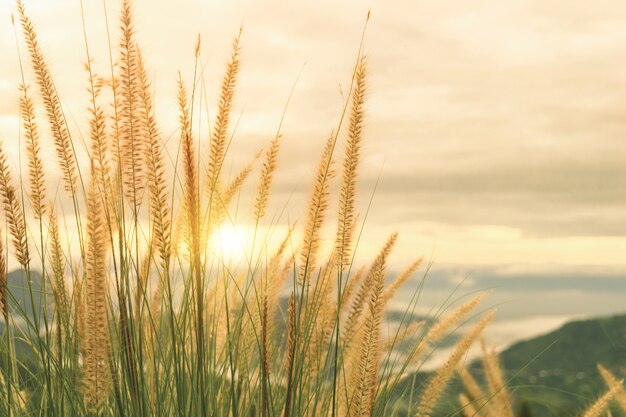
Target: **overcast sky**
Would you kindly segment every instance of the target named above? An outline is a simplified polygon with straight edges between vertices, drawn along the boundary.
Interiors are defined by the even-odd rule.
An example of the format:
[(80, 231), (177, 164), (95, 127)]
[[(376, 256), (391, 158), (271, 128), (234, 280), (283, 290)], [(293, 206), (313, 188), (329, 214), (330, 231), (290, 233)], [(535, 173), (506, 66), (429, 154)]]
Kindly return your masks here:
[[(187, 81), (191, 80), (197, 33), (202, 37), (202, 61), (209, 103), (213, 106), (232, 38), (244, 24), (241, 82), (236, 97), (236, 111), (241, 117), (231, 155), (233, 172), (273, 137), (291, 86), (302, 71), (286, 116), (279, 176), (274, 190), (275, 208), (291, 201), (283, 222), (301, 217), (319, 152), (328, 133), (336, 126), (367, 11), (373, 11), (365, 42), (370, 71), (370, 87), (359, 205), (362, 219), (378, 176), (380, 180), (367, 221), (362, 248), (368, 254), (394, 230), (401, 231), (393, 268), (400, 268), (418, 255), (433, 257), (437, 266), (456, 265), (480, 280), (480, 271), (491, 271), (488, 279), (512, 273), (535, 277), (562, 276), (572, 270), (592, 281), (596, 275), (621, 280), (626, 274), (626, 9), (619, 1), (595, 0), (590, 8), (586, 2), (515, 0), (453, 1), (375, 0), (363, 1), (294, 1), (136, 0), (137, 32), (155, 83), (157, 114), (165, 137), (176, 130), (175, 82), (179, 68)], [(79, 0), (24, 0), (35, 23), (66, 112), (77, 129), (85, 129), (86, 77), (81, 65), (85, 60)], [(17, 155), (18, 123), (16, 116), (20, 76), (14, 35), (10, 20), (12, 1), (1, 1), (0, 6), (0, 136), (13, 155)], [(108, 74), (105, 23), (101, 1), (85, 0), (88, 36), (97, 71)], [(117, 42), (117, 1), (107, 0), (113, 42)]]

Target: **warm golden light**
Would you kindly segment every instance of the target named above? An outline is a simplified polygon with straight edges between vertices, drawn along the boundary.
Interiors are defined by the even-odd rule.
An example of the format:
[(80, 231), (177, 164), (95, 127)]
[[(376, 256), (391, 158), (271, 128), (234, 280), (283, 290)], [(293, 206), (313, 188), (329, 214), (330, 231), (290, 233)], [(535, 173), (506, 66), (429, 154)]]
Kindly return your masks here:
[(246, 230), (242, 227), (238, 225), (228, 224), (223, 224), (212, 235), (209, 242), (213, 252), (227, 259), (240, 259), (244, 257), (246, 244), (248, 239)]

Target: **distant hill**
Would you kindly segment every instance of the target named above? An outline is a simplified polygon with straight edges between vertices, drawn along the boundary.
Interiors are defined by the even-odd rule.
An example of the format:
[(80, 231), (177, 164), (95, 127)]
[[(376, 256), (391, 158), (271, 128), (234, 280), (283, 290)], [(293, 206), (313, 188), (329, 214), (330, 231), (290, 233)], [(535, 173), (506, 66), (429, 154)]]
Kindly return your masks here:
[[(535, 416), (570, 416), (594, 399), (605, 390), (606, 386), (597, 370), (596, 366), (599, 362), (621, 377), (626, 376), (626, 314), (612, 317), (570, 322), (555, 331), (528, 341), (517, 343), (502, 353), (501, 358), (503, 367), (508, 370), (517, 397), (527, 399)], [(520, 370), (514, 378), (513, 370)]]
[[(569, 322), (557, 330), (529, 340), (516, 343), (501, 353), (501, 362), (509, 382), (509, 388), (516, 400), (517, 410), (525, 402), (533, 417), (570, 417), (579, 415), (581, 410), (605, 391), (606, 387), (596, 368), (596, 363), (601, 363), (620, 377), (626, 376), (626, 314), (611, 317)], [(439, 411), (441, 416), (453, 415), (458, 408), (457, 398), (461, 388), (457, 382), (451, 388)], [(470, 365), (473, 374), (481, 380), (481, 363), (477, 360)], [(614, 417), (626, 415), (615, 408), (613, 412)]]

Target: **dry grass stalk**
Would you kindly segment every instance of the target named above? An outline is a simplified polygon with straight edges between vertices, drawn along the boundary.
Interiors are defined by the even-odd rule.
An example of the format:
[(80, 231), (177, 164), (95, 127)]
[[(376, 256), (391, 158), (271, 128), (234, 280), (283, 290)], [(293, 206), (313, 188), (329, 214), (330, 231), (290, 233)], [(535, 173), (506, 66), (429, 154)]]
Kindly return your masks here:
[(223, 193), (222, 198), (222, 208), (226, 210), (245, 182), (251, 173), (253, 169), (255, 164), (262, 154), (259, 151), (254, 157), (239, 173), (226, 187)]
[(463, 415), (466, 417), (473, 417), (480, 416), (475, 406), (465, 394), (460, 394), (459, 397), (459, 401), (461, 405), (463, 408)]
[(17, 0), (17, 8), (33, 67), (50, 126), (60, 166), (62, 170), (62, 178), (67, 192), (74, 197), (78, 178), (78, 169), (69, 133), (58, 95), (55, 88), (51, 74), (40, 47), (34, 27), (30, 19), (26, 14), (24, 6), (21, 0)]
[(423, 261), (423, 258), (420, 258), (414, 262), (410, 265), (396, 277), (392, 283), (386, 288), (385, 293), (385, 299), (388, 301), (392, 299), (397, 291), (412, 275), (421, 265)]
[(407, 339), (413, 336), (419, 330), (426, 324), (425, 320), (421, 320), (419, 321), (415, 321), (404, 327), (398, 330), (394, 337), (390, 337), (383, 346), (383, 351), (387, 351), (391, 350), (399, 345)]
[(214, 193), (209, 201), (210, 207), (209, 209), (210, 217), (203, 225), (202, 233), (203, 237), (202, 241), (207, 242), (217, 226), (224, 224), (228, 217), (228, 208), (232, 201), (240, 190), (244, 183), (251, 173), (257, 160), (260, 158), (261, 154), (259, 151), (254, 157), (225, 188), (222, 193)]
[(420, 399), (416, 414), (417, 417), (430, 417), (438, 401), (453, 375), (455, 369), (472, 344), (480, 335), (486, 326), (493, 318), (495, 311), (493, 311), (488, 314), (468, 333), (459, 341), (443, 366), (439, 368), (422, 393)]
[(188, 240), (188, 247), (190, 259), (192, 259), (197, 249), (199, 253), (198, 232), (199, 234), (199, 201), (195, 151), (191, 129), (191, 119), (188, 102), (187, 92), (181, 78), (179, 76), (178, 87), (179, 121), (180, 125), (183, 160), (184, 180), (184, 187), (183, 194), (187, 236)]
[(22, 266), (27, 267), (30, 261), (28, 245), (26, 225), (23, 211), (12, 182), (12, 175), (7, 162), (7, 158), (3, 148), (0, 147), (0, 194), (2, 197), (2, 201), (7, 222), (9, 226), (9, 230), (14, 253), (18, 261)]
[[(251, 311), (251, 315), (246, 315), (242, 326), (243, 328), (243, 352), (247, 354), (256, 341), (255, 329), (261, 328), (262, 322), (262, 308), (266, 308), (260, 305), (261, 300), (266, 300), (267, 304), (267, 314), (269, 318), (275, 318), (277, 310), (280, 304), (280, 298), (287, 274), (281, 267), (282, 257), (291, 237), (293, 229), (291, 227), (286, 236), (268, 262), (264, 272), (261, 276), (261, 282), (256, 283), (248, 298), (247, 305)], [(268, 320), (266, 324), (267, 327), (266, 332), (271, 335), (275, 328), (274, 324), (275, 320)]]
[(438, 342), (444, 337), (449, 330), (468, 314), (475, 309), (486, 296), (486, 294), (479, 294), (457, 308), (438, 321), (434, 323), (425, 336), (416, 347), (411, 354), (412, 360), (417, 360), (425, 353), (429, 346)]
[(59, 233), (57, 215), (53, 205), (51, 208), (49, 218), (49, 245), (50, 261), (53, 273), (52, 287), (56, 305), (64, 326), (68, 324), (70, 311), (69, 310), (68, 296), (65, 284), (65, 263), (61, 246), (61, 241)]
[[(381, 352), (380, 327), (385, 304), (385, 300), (383, 294), (384, 288), (386, 261), (389, 252), (384, 250), (376, 260), (372, 268), (371, 288), (369, 292), (368, 311), (359, 339), (360, 348), (357, 359), (351, 367), (352, 374), (350, 379), (349, 410), (350, 417), (358, 417), (371, 416), (377, 392), (378, 380), (378, 371)], [(397, 234), (393, 234), (388, 242), (396, 241)]]
[(226, 72), (222, 82), (216, 119), (211, 137), (208, 166), (208, 184), (210, 193), (213, 199), (216, 192), (219, 192), (219, 178), (227, 146), (227, 136), (231, 113), (234, 94), (241, 62), (239, 61), (241, 30), (233, 42), (230, 61), (227, 65)]
[(393, 233), (389, 238), (383, 248), (379, 253), (372, 266), (365, 277), (361, 285), (352, 302), (349, 314), (344, 327), (343, 341), (346, 349), (352, 344), (352, 340), (360, 327), (361, 323), (362, 315), (365, 304), (370, 295), (374, 285), (377, 272), (377, 265), (388, 257), (397, 239), (397, 233)]
[(355, 202), (357, 173), (360, 161), (360, 153), (363, 134), (364, 107), (366, 92), (366, 84), (367, 70), (365, 58), (360, 56), (354, 76), (354, 90), (351, 97), (352, 101), (348, 127), (346, 149), (343, 164), (343, 172), (339, 198), (338, 225), (336, 239), (337, 263), (339, 271), (343, 271), (345, 267), (350, 261), (350, 252), (352, 248), (352, 242), (355, 225)]
[(586, 409), (582, 415), (582, 417), (599, 417), (603, 414), (616, 392), (624, 388), (622, 387), (623, 379), (622, 381), (618, 381), (614, 384), (609, 386), (609, 390)]
[[(459, 368), (458, 372), (464, 387), (472, 400), (477, 404), (480, 411), (480, 416), (491, 417), (500, 417), (495, 411), (492, 403), (467, 368)], [(465, 403), (461, 403), (462, 407)]]
[(299, 283), (304, 285), (309, 280), (311, 272), (316, 266), (320, 243), (320, 235), (328, 207), (329, 193), (328, 187), (330, 179), (334, 176), (334, 172), (332, 168), (332, 156), (336, 140), (334, 133), (331, 133), (325, 145), (318, 167), (312, 193), (309, 204), (306, 226), (305, 226), (302, 249), (300, 256), (300, 276), (298, 277)]
[(316, 378), (324, 365), (327, 357), (328, 349), (328, 343), (331, 337), (335, 322), (337, 310), (336, 300), (333, 295), (333, 291), (337, 274), (336, 252), (332, 252), (324, 268), (322, 268), (315, 283), (315, 286), (306, 301), (304, 316), (308, 318), (307, 323), (310, 333), (307, 349), (309, 353), (307, 355), (310, 362), (311, 372), (311, 378)]
[(152, 241), (157, 251), (161, 269), (164, 274), (168, 274), (172, 248), (172, 244), (169, 195), (167, 187), (162, 144), (154, 116), (152, 96), (150, 92), (150, 84), (141, 54), (138, 49), (137, 64), (139, 85), (140, 113), (147, 137), (146, 155), (148, 179), (148, 186), (150, 194), (150, 211), (152, 222)]
[(109, 165), (109, 143), (106, 131), (106, 117), (104, 111), (98, 102), (99, 96), (107, 82), (101, 78), (96, 77), (92, 71), (91, 62), (87, 61), (84, 69), (88, 72), (89, 80), (88, 90), (90, 102), (88, 110), (90, 117), (89, 121), (90, 135), (91, 142), (90, 147), (91, 160), (93, 164), (94, 174), (93, 180), (97, 183), (99, 190), (110, 200), (110, 194), (112, 191), (111, 175)]
[(269, 147), (265, 153), (265, 158), (261, 173), (261, 181), (258, 188), (254, 206), (254, 219), (257, 222), (264, 217), (268, 202), (271, 185), (274, 173), (276, 169), (279, 150), (280, 148), (280, 140), (281, 136), (277, 135), (272, 141)]
[[(197, 163), (192, 134), (192, 122), (188, 104), (186, 90), (179, 73), (179, 79), (178, 83), (179, 89), (178, 99), (180, 112), (179, 119), (181, 130), (181, 137), (183, 157), (184, 183), (183, 196), (190, 238), (189, 247), (190, 271), (193, 276), (192, 280), (195, 299), (195, 314), (196, 349), (198, 386), (200, 390), (204, 390), (204, 352), (205, 342), (204, 333), (205, 329), (204, 322), (204, 303), (205, 299), (204, 282), (201, 269), (201, 248), (200, 237), (199, 199), (198, 178), (196, 168)], [(206, 401), (201, 400), (200, 405), (202, 413), (206, 412)]]
[(483, 352), (483, 364), (486, 374), (488, 385), (490, 390), (493, 394), (493, 397), (490, 401), (498, 416), (505, 417), (514, 417), (511, 399), (504, 381), (498, 356), (494, 349), (489, 350), (486, 346), (484, 340), (481, 340), (481, 344)]
[(625, 412), (626, 410), (626, 391), (618, 379), (609, 371), (602, 365), (598, 365), (598, 369), (602, 377), (606, 383), (610, 387), (616, 387), (614, 397), (616, 401)]
[(351, 276), (347, 280), (342, 292), (340, 311), (340, 314), (344, 312), (347, 306), (349, 306), (354, 291), (361, 282), (362, 279), (365, 275), (366, 267), (367, 266), (363, 265)]
[(108, 323), (107, 311), (108, 285), (106, 277), (106, 269), (105, 254), (102, 249), (105, 245), (104, 222), (104, 214), (102, 210), (102, 202), (92, 183), (87, 199), (88, 210), (87, 229), (88, 237), (86, 259), (85, 308), (83, 349), (84, 355), (84, 368), (83, 381), (86, 407), (92, 412), (97, 412), (108, 396), (109, 378), (108, 360), (109, 356)]
[[(266, 282), (267, 290), (266, 288), (268, 303), (268, 317), (272, 318), (276, 317), (276, 313), (279, 306), (282, 291), (286, 280), (288, 276), (288, 268), (291, 268), (292, 262), (286, 262), (281, 266), (283, 255), (291, 238), (293, 228), (290, 228), (286, 236), (268, 262)], [(268, 330), (269, 334), (273, 334), (275, 330), (275, 320), (271, 320), (268, 324), (269, 328)]]
[(21, 92), (20, 103), (20, 110), (24, 131), (28, 161), (29, 195), (35, 219), (40, 219), (44, 216), (46, 208), (46, 189), (44, 176), (43, 163), (40, 153), (40, 137), (33, 102), (29, 94), (27, 86), (23, 84), (20, 87)]
[(117, 64), (119, 71), (115, 85), (119, 89), (116, 93), (118, 99), (116, 115), (118, 119), (119, 135), (118, 139), (120, 152), (119, 159), (123, 181), (124, 194), (136, 208), (141, 203), (142, 193), (146, 184), (146, 132), (141, 120), (140, 83), (138, 65), (138, 48), (134, 38), (134, 28), (132, 10), (132, 1), (124, 0), (122, 4), (122, 11), (120, 20), (122, 35), (119, 46), (120, 54)]

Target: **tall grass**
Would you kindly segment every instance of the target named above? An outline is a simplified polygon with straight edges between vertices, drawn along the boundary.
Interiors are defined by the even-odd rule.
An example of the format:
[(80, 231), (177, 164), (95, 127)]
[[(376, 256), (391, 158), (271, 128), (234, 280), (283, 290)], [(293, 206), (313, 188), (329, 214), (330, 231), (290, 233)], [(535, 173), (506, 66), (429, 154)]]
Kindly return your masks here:
[[(301, 220), (301, 239), (291, 226), (279, 245), (270, 245), (270, 234), (277, 233), (276, 220), (267, 215), (273, 180), (280, 160), (281, 126), (265, 151), (251, 156), (252, 162), (231, 179), (223, 171), (233, 130), (231, 122), (240, 69), (242, 32), (236, 36), (219, 93), (215, 118), (206, 137), (197, 137), (194, 113), (203, 103), (199, 92), (201, 41), (195, 47), (196, 63), (191, 87), (178, 78), (179, 135), (176, 155), (170, 155), (161, 135), (146, 63), (135, 35), (132, 2), (122, 1), (119, 42), (111, 50), (111, 74), (95, 74), (88, 45), (85, 40), (86, 75), (77, 87), (87, 86), (88, 96), (84, 114), (90, 130), (86, 135), (69, 128), (47, 60), (25, 6), (18, 0), (15, 8), (35, 79), (22, 82), (20, 108), (28, 174), (16, 176), (0, 147), (0, 185), (10, 251), (21, 266), (22, 279), (28, 289), (31, 306), (21, 305), (8, 287), (5, 251), (0, 249), (0, 290), (5, 336), (0, 346), (0, 414), (8, 416), (261, 416), (265, 417), (431, 415), (458, 364), (494, 314), (486, 314), (457, 344), (447, 362), (424, 385), (421, 396), (414, 396), (415, 374), (439, 342), (473, 313), (482, 299), (482, 295), (438, 316), (433, 324), (411, 319), (418, 297), (413, 297), (397, 330), (385, 331), (387, 304), (422, 263), (414, 259), (389, 285), (388, 258), (398, 238), (393, 232), (370, 265), (354, 266), (358, 240), (357, 190), (368, 95), (367, 61), (361, 47), (357, 53), (350, 89), (339, 124), (329, 133), (313, 179), (308, 208)], [(259, 180), (249, 206), (241, 204), (235, 209), (247, 211), (251, 239), (242, 262), (234, 262), (209, 245), (224, 223), (235, 222), (232, 205), (257, 169)], [(65, 195), (50, 194), (44, 185), (50, 167), (43, 163), (40, 149), (42, 140), (53, 141)], [(37, 106), (43, 106), (51, 136), (40, 134)], [(335, 236), (323, 236), (330, 218), (337, 218)], [(208, 153), (198, 155), (198, 142), (209, 140)], [(409, 341), (413, 346), (403, 353), (394, 348)], [(322, 245), (326, 239), (333, 241), (328, 255)], [(77, 163), (86, 155), (89, 165)], [(336, 180), (339, 193), (331, 194)], [(87, 138), (83, 147), (77, 137)]]

